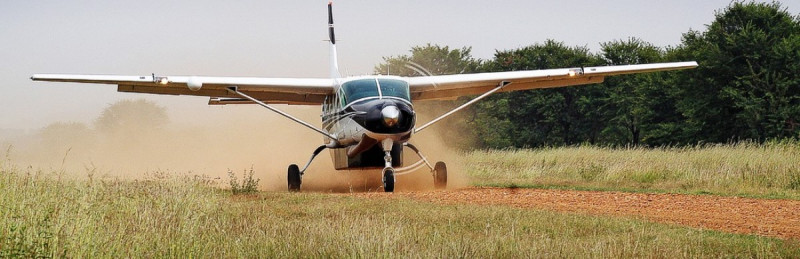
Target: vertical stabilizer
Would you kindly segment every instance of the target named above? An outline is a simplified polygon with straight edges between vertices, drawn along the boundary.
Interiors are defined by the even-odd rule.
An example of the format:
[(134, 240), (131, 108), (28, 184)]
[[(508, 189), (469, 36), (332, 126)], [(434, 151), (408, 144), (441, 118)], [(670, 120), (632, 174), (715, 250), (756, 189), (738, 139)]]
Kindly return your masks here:
[(329, 2), (328, 7), (328, 24), (329, 30), (330, 52), (330, 74), (332, 78), (340, 78), (341, 76), (338, 66), (338, 60), (336, 47), (335, 43), (336, 43), (334, 31), (333, 17), (332, 10), (332, 2)]

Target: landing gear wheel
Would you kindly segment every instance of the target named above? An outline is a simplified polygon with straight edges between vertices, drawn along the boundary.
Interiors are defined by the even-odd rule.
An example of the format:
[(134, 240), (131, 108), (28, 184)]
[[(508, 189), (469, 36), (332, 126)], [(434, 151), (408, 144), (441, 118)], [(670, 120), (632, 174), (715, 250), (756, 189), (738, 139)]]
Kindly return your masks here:
[(291, 192), (298, 192), (300, 191), (301, 181), (301, 176), (299, 168), (296, 164), (293, 164), (288, 167), (287, 181), (288, 179), (288, 190)]
[(434, 185), (436, 189), (442, 189), (446, 188), (447, 184), (447, 168), (445, 163), (441, 161), (436, 163), (434, 169), (433, 173), (434, 179)]
[(394, 169), (390, 168), (385, 168), (383, 174), (383, 179), (384, 191), (387, 192), (393, 192), (394, 190), (395, 180)]

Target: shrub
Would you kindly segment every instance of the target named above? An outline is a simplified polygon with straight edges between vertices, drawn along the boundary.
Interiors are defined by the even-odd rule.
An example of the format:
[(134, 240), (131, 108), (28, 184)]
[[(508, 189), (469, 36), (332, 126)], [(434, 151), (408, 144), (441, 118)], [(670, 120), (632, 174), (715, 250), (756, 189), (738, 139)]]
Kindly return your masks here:
[(229, 169), (228, 173), (230, 180), (230, 184), (231, 190), (234, 195), (239, 194), (245, 194), (258, 192), (258, 184), (261, 179), (253, 178), (254, 170), (252, 166), (249, 170), (244, 170), (243, 174), (243, 178), (240, 183), (238, 179), (233, 171)]

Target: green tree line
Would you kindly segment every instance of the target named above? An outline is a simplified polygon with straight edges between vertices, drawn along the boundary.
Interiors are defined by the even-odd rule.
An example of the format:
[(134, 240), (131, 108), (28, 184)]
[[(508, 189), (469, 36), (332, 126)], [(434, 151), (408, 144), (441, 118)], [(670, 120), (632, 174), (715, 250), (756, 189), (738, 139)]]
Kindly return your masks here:
[[(551, 68), (632, 64), (680, 61), (697, 61), (700, 67), (692, 70), (607, 77), (605, 83), (583, 86), (499, 93), (479, 102), (461, 115), (460, 122), (447, 123), (473, 135), (469, 142), (452, 140), (458, 144), (488, 148), (556, 146), (581, 144), (654, 146), (736, 142), (745, 140), (761, 142), (779, 139), (800, 138), (800, 26), (800, 17), (791, 14), (779, 3), (734, 2), (715, 14), (715, 20), (703, 31), (690, 31), (683, 34), (681, 44), (673, 47), (659, 47), (638, 38), (632, 38), (601, 43), (601, 49), (596, 53), (585, 47), (574, 47), (555, 40), (511, 50), (496, 51), (493, 60), (480, 60), (473, 58), (469, 47), (457, 49), (429, 44), (412, 48), (410, 55), (387, 57), (375, 69), (375, 73), (410, 76), (545, 69)], [(420, 103), (425, 108), (442, 105), (452, 107), (467, 100)]]

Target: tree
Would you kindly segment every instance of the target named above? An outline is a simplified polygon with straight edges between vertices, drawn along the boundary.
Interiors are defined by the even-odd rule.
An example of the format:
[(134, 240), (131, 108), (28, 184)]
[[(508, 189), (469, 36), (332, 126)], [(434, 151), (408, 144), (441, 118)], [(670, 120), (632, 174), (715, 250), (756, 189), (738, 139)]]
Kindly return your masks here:
[[(451, 49), (447, 46), (429, 45), (411, 47), (410, 55), (403, 55), (383, 58), (384, 62), (375, 67), (375, 74), (386, 74), (402, 76), (424, 76), (469, 73), (477, 72), (481, 62), (471, 56), (471, 47), (464, 47), (457, 49)], [(452, 146), (463, 148), (471, 146), (474, 138), (474, 133), (467, 124), (474, 112), (468, 108), (457, 113), (432, 126), (431, 130), (439, 133), (440, 137)], [(468, 101), (470, 97), (464, 97), (454, 101), (426, 101), (415, 103), (418, 112), (417, 124), (425, 123)]]
[(168, 123), (168, 117), (164, 107), (159, 106), (152, 102), (142, 99), (137, 100), (123, 100), (107, 106), (95, 122), (95, 128), (99, 131), (105, 133), (136, 133), (151, 132), (161, 130)]
[(67, 154), (71, 152), (85, 153), (94, 146), (95, 142), (93, 131), (83, 123), (73, 122), (56, 122), (48, 125), (40, 130), (37, 135), (40, 142), (34, 153), (40, 154), (42, 161), (54, 163), (62, 162), (62, 159), (66, 159)]
[(44, 142), (49, 144), (62, 143), (70, 143), (91, 137), (92, 132), (85, 124), (76, 122), (56, 122), (48, 125), (40, 130), (38, 135)]
[(451, 49), (447, 46), (433, 45), (429, 43), (424, 46), (418, 46), (412, 47), (410, 51), (411, 55), (403, 55), (387, 57), (383, 57), (384, 62), (376, 66), (374, 70), (376, 74), (407, 76), (422, 76), (473, 73), (477, 71), (481, 62), (471, 56), (471, 47), (463, 47), (459, 49)]
[(492, 148), (555, 146), (585, 143), (618, 145), (625, 144), (653, 146), (695, 144), (701, 142), (716, 143), (743, 140), (765, 141), (771, 139), (800, 138), (800, 24), (800, 17), (791, 15), (778, 3), (734, 2), (715, 14), (715, 19), (704, 32), (690, 31), (684, 34), (681, 45), (664, 49), (635, 38), (602, 43), (602, 52), (593, 55), (586, 47), (569, 47), (560, 42), (552, 40), (513, 50), (497, 51), (492, 60), (482, 62), (469, 58), (469, 49), (454, 50), (430, 45), (412, 48), (412, 55), (387, 58), (385, 64), (376, 67), (376, 73), (389, 73), (399, 75), (423, 75), (544, 69), (563, 67), (636, 64), (643, 63), (696, 60), (700, 67), (690, 70), (608, 77), (603, 84), (495, 94), (474, 105), (469, 126), (476, 134), (478, 146)]
[[(604, 141), (617, 144), (627, 143), (636, 146), (644, 139), (649, 140), (650, 134), (649, 129), (658, 128), (658, 124), (663, 122), (663, 114), (671, 114), (674, 109), (674, 100), (667, 95), (662, 74), (656, 73), (628, 75), (607, 78), (603, 84), (604, 92), (602, 99), (602, 115), (608, 123), (602, 132)], [(621, 40), (601, 43), (601, 54), (605, 60), (607, 65), (623, 65), (662, 62), (664, 54), (662, 49), (636, 38), (631, 38), (625, 41)], [(653, 133), (660, 134), (655, 129)]]
[[(524, 147), (528, 146), (567, 145), (596, 140), (602, 127), (602, 122), (596, 114), (598, 105), (596, 96), (602, 94), (598, 85), (545, 89), (530, 91), (519, 91), (496, 94), (477, 104), (475, 121), (471, 123), (480, 136), (479, 144), (484, 147), (500, 148), (509, 146)], [(493, 59), (483, 66), (483, 71), (489, 72), (546, 69), (550, 68), (590, 66), (602, 64), (603, 60), (593, 54), (585, 47), (568, 47), (562, 42), (548, 40), (544, 43), (507, 51), (498, 51)]]
[(162, 158), (165, 150), (170, 150), (174, 144), (174, 134), (167, 129), (168, 118), (164, 107), (143, 99), (137, 100), (123, 100), (107, 106), (95, 122), (95, 128), (98, 133), (98, 142), (97, 149), (99, 153), (95, 156), (102, 157), (104, 162), (113, 164), (118, 168), (143, 168), (139, 161), (157, 161)]
[(696, 59), (700, 65), (698, 69), (689, 72), (677, 81), (681, 87), (677, 107), (687, 118), (686, 129), (690, 131), (683, 135), (692, 135), (701, 140), (720, 142), (742, 139), (748, 139), (762, 141), (773, 138), (800, 137), (800, 74), (800, 21), (778, 3), (734, 2), (724, 10), (718, 13), (706, 32), (691, 31), (683, 35), (683, 45), (676, 49), (678, 56), (687, 56)]

